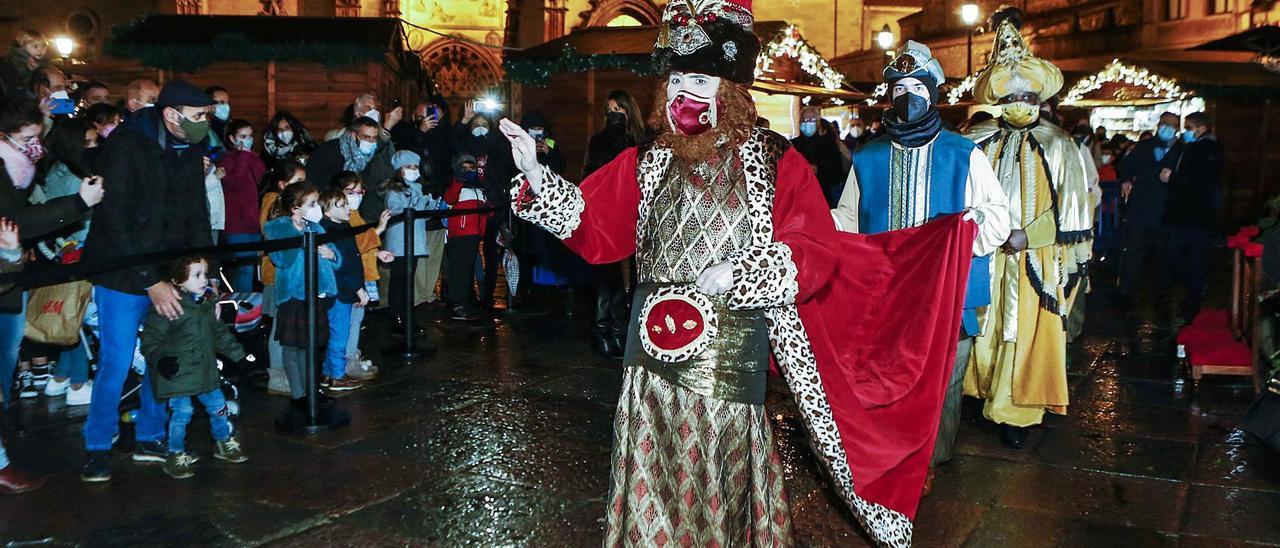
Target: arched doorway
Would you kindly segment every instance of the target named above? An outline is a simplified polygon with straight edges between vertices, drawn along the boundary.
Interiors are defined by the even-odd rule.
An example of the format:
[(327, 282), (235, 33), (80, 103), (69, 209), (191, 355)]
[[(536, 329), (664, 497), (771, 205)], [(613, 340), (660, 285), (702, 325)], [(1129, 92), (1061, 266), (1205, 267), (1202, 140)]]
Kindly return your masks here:
[(497, 48), (487, 48), (468, 42), (451, 38), (444, 38), (427, 44), (419, 53), (426, 69), (432, 77), (440, 94), (457, 106), (464, 100), (473, 99), (496, 86), (502, 79), (501, 63)]
[(591, 9), (581, 13), (582, 27), (609, 26), (650, 26), (657, 25), (661, 19), (661, 12), (658, 6), (647, 0), (591, 0)]

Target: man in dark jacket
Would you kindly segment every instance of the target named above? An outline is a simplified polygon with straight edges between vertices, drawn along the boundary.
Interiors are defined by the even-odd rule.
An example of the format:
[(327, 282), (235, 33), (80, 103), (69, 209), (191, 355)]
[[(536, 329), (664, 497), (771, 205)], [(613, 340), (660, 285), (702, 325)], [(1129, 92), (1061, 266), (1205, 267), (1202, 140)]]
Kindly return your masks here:
[(391, 129), (392, 140), (397, 151), (408, 150), (418, 154), (422, 160), (420, 167), (424, 177), (424, 187), (445, 188), (452, 180), (452, 146), (450, 140), (448, 113), (440, 102), (424, 99), (415, 108), (410, 118), (401, 121)]
[[(2, 100), (0, 104), (0, 216), (18, 224), (23, 239), (33, 240), (83, 219), (91, 207), (103, 199), (103, 186), (99, 177), (83, 179), (78, 194), (56, 199), (41, 205), (30, 205), (28, 191), (35, 182), (36, 167), (31, 158), (39, 148), (43, 119), (43, 114), (32, 100)], [(24, 297), (21, 288), (7, 289), (0, 296), (0, 395), (6, 408), (12, 403), (12, 386), (19, 348), (25, 330)]]
[[(94, 212), (83, 255), (85, 262), (108, 261), (137, 254), (172, 251), (213, 245), (204, 185), (211, 99), (192, 84), (177, 79), (163, 86), (156, 107), (139, 111), (135, 126), (118, 128), (106, 143), (95, 168), (112, 192)], [(136, 264), (92, 277), (101, 328), (101, 358), (84, 433), (88, 459), (82, 471), (83, 481), (98, 482), (110, 480), (110, 451), (118, 431), (119, 403), (123, 384), (133, 360), (139, 330), (151, 308), (172, 320), (183, 314), (179, 294), (172, 284), (165, 280), (159, 264)], [(141, 385), (141, 406), (136, 423), (134, 462), (164, 462), (167, 451), (164, 443), (166, 414), (164, 406), (155, 400), (148, 378)]]
[(1189, 319), (1198, 311), (1205, 288), (1205, 259), (1210, 243), (1221, 186), (1221, 178), (1224, 161), (1224, 150), (1220, 141), (1213, 135), (1211, 118), (1202, 111), (1186, 115), (1179, 153), (1175, 156), (1171, 152), (1162, 162), (1161, 180), (1168, 183), (1168, 194), (1163, 218), (1165, 225), (1169, 227), (1169, 260), (1175, 275), (1175, 280), (1186, 284), (1187, 294), (1182, 306), (1182, 314)]
[(1139, 142), (1118, 166), (1118, 173), (1126, 214), (1121, 236), (1123, 249), (1120, 266), (1119, 292), (1123, 302), (1131, 299), (1142, 278), (1144, 260), (1153, 254), (1156, 259), (1158, 278), (1167, 275), (1164, 259), (1167, 236), (1163, 215), (1169, 186), (1160, 180), (1161, 165), (1167, 158), (1176, 163), (1176, 150), (1170, 155), (1175, 143), (1179, 116), (1166, 111), (1160, 117), (1154, 138)]
[(792, 144), (814, 168), (816, 176), (831, 208), (835, 208), (839, 201), (848, 172), (841, 152), (837, 143), (837, 137), (826, 129), (816, 108), (807, 107), (802, 111), (800, 125), (800, 135), (792, 139)]
[(383, 139), (380, 126), (373, 119), (362, 116), (356, 118), (348, 125), (347, 132), (338, 138), (323, 143), (314, 150), (306, 166), (307, 181), (322, 187), (344, 170), (359, 173), (366, 189), (375, 190), (366, 194), (358, 210), (362, 218), (376, 220), (385, 208), (385, 198), (377, 189), (395, 173), (390, 160), (395, 151), (394, 145), (388, 140)]

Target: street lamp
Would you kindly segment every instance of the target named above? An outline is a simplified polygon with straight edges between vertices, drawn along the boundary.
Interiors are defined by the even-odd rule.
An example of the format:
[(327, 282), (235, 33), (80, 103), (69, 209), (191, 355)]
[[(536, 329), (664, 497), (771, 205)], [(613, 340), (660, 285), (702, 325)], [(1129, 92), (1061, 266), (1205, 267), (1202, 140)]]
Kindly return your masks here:
[(886, 23), (876, 36), (876, 40), (879, 47), (887, 52), (891, 49), (894, 43), (894, 36), (892, 31)]
[(960, 14), (963, 22), (968, 28), (967, 39), (967, 75), (972, 74), (972, 49), (975, 26), (981, 15), (979, 5), (972, 3), (966, 3), (961, 6)]
[(74, 49), (74, 42), (71, 38), (64, 36), (59, 36), (54, 38), (53, 43), (60, 56), (65, 59), (70, 57)]

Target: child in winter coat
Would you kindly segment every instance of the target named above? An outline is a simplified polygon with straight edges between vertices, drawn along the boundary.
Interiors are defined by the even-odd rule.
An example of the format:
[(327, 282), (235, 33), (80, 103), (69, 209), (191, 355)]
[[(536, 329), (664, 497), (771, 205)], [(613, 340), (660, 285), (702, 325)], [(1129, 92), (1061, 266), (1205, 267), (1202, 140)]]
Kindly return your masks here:
[[(479, 316), (473, 285), (475, 265), (481, 241), (484, 237), (489, 213), (474, 213), (448, 218), (447, 223), (448, 240), (445, 247), (448, 258), (446, 280), (446, 300), (453, 312), (453, 318), (457, 320), (477, 320)], [(484, 189), (479, 181), (476, 159), (470, 155), (458, 155), (454, 162), (455, 178), (445, 194), (444, 199), (452, 209), (474, 209), (483, 207), (486, 203)]]
[[(291, 184), (305, 180), (305, 170), (302, 165), (292, 161), (287, 161), (279, 163), (264, 176), (263, 184), (264, 190), (259, 217), (259, 225), (264, 227), (268, 221), (275, 217), (275, 206), (281, 191)], [(275, 395), (290, 395), (290, 389), (283, 367), (283, 350), (276, 337), (278, 322), (273, 320), (268, 342), (269, 370), (268, 393)], [(263, 255), (260, 273), (263, 285), (263, 315), (277, 318), (277, 303), (275, 295), (275, 268), (269, 256)]]
[[(335, 271), (336, 301), (328, 310), (329, 339), (326, 347), (321, 386), (333, 391), (345, 391), (357, 389), (363, 386), (360, 380), (347, 376), (347, 346), (350, 338), (353, 310), (362, 309), (369, 303), (369, 295), (365, 288), (364, 264), (361, 259), (355, 236), (351, 235), (332, 242), (342, 265)], [(331, 188), (320, 195), (320, 202), (326, 217), (319, 222), (326, 232), (349, 229), (352, 211), (348, 204), (346, 195), (341, 188)]]
[(228, 329), (215, 315), (216, 299), (208, 279), (209, 262), (201, 256), (190, 256), (172, 262), (168, 271), (168, 279), (182, 294), (181, 303), (183, 314), (173, 321), (153, 310), (148, 315), (142, 336), (142, 353), (153, 369), (150, 378), (154, 395), (158, 401), (168, 403), (170, 414), (168, 429), (168, 455), (163, 467), (164, 472), (177, 480), (193, 477), (192, 465), (196, 460), (184, 450), (186, 430), (193, 413), (192, 396), (199, 401), (209, 416), (211, 432), (216, 442), (215, 458), (234, 463), (241, 463), (247, 460), (232, 432), (226, 401), (222, 391), (216, 355), (221, 355), (238, 363), (246, 358), (245, 351)]
[[(384, 249), (393, 252), (394, 258), (391, 267), (388, 303), (392, 312), (399, 319), (398, 332), (403, 335), (405, 330), (418, 328), (405, 325), (403, 316), (409, 297), (409, 286), (413, 284), (414, 306), (425, 303), (431, 291), (425, 287), (426, 273), (427, 242), (426, 218), (419, 216), (412, 227), (414, 239), (412, 251), (404, 249), (406, 222), (400, 221), (390, 223), (383, 243)], [(399, 151), (393, 157), (392, 164), (396, 171), (394, 176), (383, 183), (382, 188), (388, 211), (393, 215), (398, 215), (406, 209), (423, 210), (428, 204), (420, 180), (420, 156), (410, 151)], [(408, 268), (410, 260), (415, 260), (414, 279), (408, 279)]]
[[(305, 261), (302, 248), (291, 248), (270, 253), (270, 258), (275, 267), (275, 296), (278, 304), (277, 308), (275, 337), (282, 345), (284, 366), (294, 404), (300, 407), (306, 394), (304, 383), (307, 368), (317, 364), (306, 364), (307, 326)], [(264, 225), (264, 234), (268, 240), (300, 237), (304, 232), (325, 233), (319, 223), (323, 216), (317, 188), (309, 183), (301, 182), (287, 186), (281, 192), (276, 204), (276, 217)], [(319, 336), (318, 347), (325, 347), (329, 331), (327, 311), (337, 294), (335, 274), (342, 261), (331, 244), (318, 246), (319, 262), (317, 276), (318, 306), (320, 313), (314, 318)]]
[[(364, 287), (370, 301), (379, 301), (378, 284), (380, 277), (378, 262), (389, 263), (394, 260), (394, 256), (390, 251), (381, 250), (381, 236), (387, 229), (391, 214), (389, 210), (383, 210), (375, 229), (362, 231), (354, 237), (364, 275)], [(360, 330), (368, 305), (353, 308), (351, 318), (351, 326), (346, 346), (346, 376), (363, 381), (371, 380), (376, 377), (378, 370), (371, 360), (364, 359), (359, 351)], [(345, 224), (358, 227), (367, 224), (358, 211), (366, 191), (360, 175), (350, 171), (343, 171), (330, 182), (330, 188), (341, 191), (345, 198), (350, 217)], [(330, 216), (327, 209), (326, 216)]]

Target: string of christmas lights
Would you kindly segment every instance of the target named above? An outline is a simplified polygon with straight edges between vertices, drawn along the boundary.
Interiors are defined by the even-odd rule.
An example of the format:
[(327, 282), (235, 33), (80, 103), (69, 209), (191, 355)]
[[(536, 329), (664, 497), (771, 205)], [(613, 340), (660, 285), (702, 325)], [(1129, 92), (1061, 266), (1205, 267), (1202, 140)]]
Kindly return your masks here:
[(1131, 85), (1145, 87), (1157, 96), (1173, 101), (1187, 98), (1189, 94), (1181, 88), (1176, 80), (1168, 78), (1152, 73), (1148, 70), (1123, 63), (1118, 59), (1113, 59), (1102, 71), (1081, 80), (1069, 91), (1062, 103), (1067, 106), (1082, 100), (1085, 95), (1099, 89), (1107, 83), (1120, 82)]
[(802, 70), (817, 79), (825, 89), (832, 90), (840, 89), (845, 79), (844, 75), (830, 66), (825, 59), (804, 40), (797, 29), (793, 26), (789, 26), (764, 47), (758, 59), (755, 73), (757, 77), (762, 76), (771, 69), (774, 59), (785, 56), (798, 60)]

